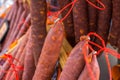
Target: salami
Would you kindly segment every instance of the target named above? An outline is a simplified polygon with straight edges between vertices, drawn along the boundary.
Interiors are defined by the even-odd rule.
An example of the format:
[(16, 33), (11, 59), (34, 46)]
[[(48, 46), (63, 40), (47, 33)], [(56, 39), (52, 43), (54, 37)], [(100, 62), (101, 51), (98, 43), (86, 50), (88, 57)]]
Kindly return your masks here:
[[(3, 64), (1, 69), (4, 71), (7, 71), (9, 69), (10, 65), (7, 59), (6, 62)], [(18, 46), (11, 54), (14, 58), (20, 46), (19, 44)], [(0, 80), (2, 80), (3, 76), (4, 78), (5, 73), (1, 71), (0, 74)]]
[[(105, 10), (101, 11), (98, 12), (98, 23), (97, 34), (98, 34), (104, 39), (105, 43), (107, 42), (108, 38), (109, 31), (111, 22), (112, 6), (112, 0), (101, 0), (102, 3), (106, 6)], [(97, 38), (96, 41), (99, 45), (100, 43), (100, 42)]]
[[(30, 43), (28, 47), (27, 45), (26, 52), (26, 54), (24, 62), (24, 71), (22, 76), (22, 80), (32, 80), (32, 78), (34, 74), (35, 68), (36, 68), (34, 64), (35, 64), (34, 61), (33, 54), (31, 54), (30, 50), (27, 49), (31, 48), (31, 47)], [(29, 39), (27, 44), (28, 46), (29, 41)]]
[(60, 76), (60, 79), (58, 80), (77, 80), (84, 67), (85, 64), (84, 57), (82, 50), (83, 45), (87, 44), (86, 43), (86, 41), (84, 40), (82, 41), (81, 41), (74, 47), (69, 56), (66, 63)]
[[(15, 56), (15, 58), (19, 60), (20, 55), (23, 55), (20, 53), (23, 53), (23, 49), (24, 49), (26, 44), (25, 43), (27, 42), (28, 38), (28, 33), (30, 32), (27, 32), (27, 33), (22, 40), (21, 43), (20, 47), (17, 52)], [(6, 79), (5, 77), (6, 80), (10, 79), (10, 77), (13, 71), (10, 71), (7, 73)], [(18, 62), (15, 60), (12, 62), (15, 64)], [(12, 69), (12, 65), (9, 69), (10, 70)]]
[(11, 21), (9, 30), (4, 42), (3, 41), (3, 46), (2, 50), (5, 50), (8, 46), (9, 40), (8, 40), (11, 36), (10, 35), (13, 30), (14, 21), (15, 21), (17, 14), (18, 8), (18, 4), (17, 0), (14, 4), (14, 10), (15, 10), (13, 14), (12, 19)]
[(23, 13), (24, 10), (23, 5), (22, 3), (19, 3), (19, 8), (17, 13), (16, 20), (14, 22), (13, 29), (10, 35), (11, 39), (10, 37), (9, 40), (8, 45), (9, 45), (13, 42), (13, 38), (11, 38), (15, 36), (12, 34), (16, 34), (14, 33), (16, 30), (16, 28), (20, 18), (22, 13)]
[(18, 39), (23, 35), (26, 33), (30, 26), (31, 22), (30, 19), (31, 21), (30, 15), (31, 14), (29, 14), (26, 19), (23, 25), (22, 25), (20, 30), (19, 31), (18, 36), (17, 34), (16, 39)]
[[(93, 59), (92, 60), (89, 64), (92, 72), (93, 72), (93, 77), (94, 75), (95, 80), (99, 80), (100, 74), (100, 70), (99, 65), (97, 59), (95, 55), (93, 55)], [(90, 73), (89, 73), (86, 65), (83, 70), (78, 79), (79, 80), (92, 80)]]
[(50, 29), (50, 30), (45, 40), (45, 42), (42, 50), (41, 55), (39, 59), (39, 63), (38, 64), (34, 75), (33, 80), (38, 80), (36, 79), (43, 80), (51, 80), (54, 70), (55, 66), (60, 54), (60, 50), (62, 46), (62, 44), (64, 37), (64, 31), (62, 23), (56, 23), (56, 26)]
[(29, 51), (33, 54), (35, 62), (35, 65), (37, 65), (38, 60), (42, 49), (45, 38), (47, 33), (46, 30), (46, 26), (47, 12), (47, 5), (45, 0), (38, 0), (34, 1), (36, 0), (31, 0), (30, 8), (31, 14), (31, 31), (30, 42), (32, 45), (30, 49), (32, 51)]
[[(97, 9), (92, 6), (89, 4), (88, 5), (88, 10), (89, 24), (89, 32), (96, 32), (97, 28), (97, 19), (98, 21)], [(93, 0), (92, 3), (97, 4), (97, 2)], [(91, 40), (94, 41), (94, 37), (91, 37)]]
[(73, 10), (73, 15), (74, 23), (75, 37), (76, 43), (80, 41), (79, 40), (80, 36), (85, 35), (88, 33), (88, 16), (87, 3), (85, 0), (77, 0), (77, 2), (76, 2), (74, 7)]
[[(120, 23), (119, 25), (120, 15), (120, 9), (119, 11), (120, 4), (119, 6), (120, 2), (119, 0), (112, 0), (113, 5), (112, 16), (112, 24), (109, 37), (109, 41), (112, 46), (118, 46), (119, 45), (117, 42), (119, 37), (120, 29), (119, 31)], [(117, 44), (118, 44), (118, 45), (117, 45)]]
[[(73, 46), (75, 45), (75, 38), (74, 29), (73, 16), (72, 11), (67, 18), (63, 21), (65, 27), (66, 37), (70, 44)], [(60, 4), (60, 9), (61, 9), (65, 6), (71, 2), (71, 0), (58, 0), (59, 6)], [(61, 13), (62, 15), (63, 18), (67, 13), (71, 7), (70, 5), (70, 7), (66, 9)]]
[[(17, 66), (19, 66), (23, 67), (24, 65), (25, 52), (27, 47), (27, 45), (26, 45), (28, 41), (28, 39), (30, 28), (25, 35), (25, 39), (23, 40), (22, 41), (23, 46), (22, 44), (20, 48), (18, 51), (16, 56), (14, 57), (19, 60), (19, 62), (14, 60), (14, 64)], [(15, 75), (16, 75), (15, 72), (10, 73), (12, 74), (11, 77), (8, 78), (11, 80), (16, 80)], [(23, 70), (19, 70), (18, 68), (18, 73), (17, 73), (19, 76), (19, 80), (21, 80), (22, 76), (22, 74)]]

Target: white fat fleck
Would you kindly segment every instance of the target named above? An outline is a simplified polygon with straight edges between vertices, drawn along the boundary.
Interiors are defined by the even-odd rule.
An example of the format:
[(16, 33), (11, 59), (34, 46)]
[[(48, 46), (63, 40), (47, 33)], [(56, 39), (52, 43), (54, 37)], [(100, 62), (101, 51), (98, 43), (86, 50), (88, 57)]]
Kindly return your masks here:
[(97, 52), (98, 51), (93, 51), (92, 54), (96, 54)]
[(61, 18), (57, 18), (54, 22), (55, 23), (59, 21), (60, 19)]
[(88, 35), (88, 40), (90, 40), (90, 37)]

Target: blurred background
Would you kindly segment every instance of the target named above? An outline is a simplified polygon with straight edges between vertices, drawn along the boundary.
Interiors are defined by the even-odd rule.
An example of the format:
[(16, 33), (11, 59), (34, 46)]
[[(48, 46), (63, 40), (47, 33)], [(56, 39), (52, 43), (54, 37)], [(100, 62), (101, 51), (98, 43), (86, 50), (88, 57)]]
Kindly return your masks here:
[(6, 10), (7, 9), (11, 6), (10, 5), (14, 4), (13, 3), (13, 0), (0, 0), (0, 15), (2, 15)]

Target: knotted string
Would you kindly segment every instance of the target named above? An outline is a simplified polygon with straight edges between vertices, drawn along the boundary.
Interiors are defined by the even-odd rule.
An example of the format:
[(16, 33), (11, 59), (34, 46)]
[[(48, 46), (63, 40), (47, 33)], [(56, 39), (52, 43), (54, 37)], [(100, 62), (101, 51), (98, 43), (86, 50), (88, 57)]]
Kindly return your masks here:
[(78, 0), (75, 0), (71, 2), (65, 6), (59, 11), (58, 12), (57, 16), (59, 17), (59, 16), (64, 10), (70, 6), (72, 7), (70, 9), (65, 16), (59, 21), (62, 22), (68, 17), (74, 6), (77, 1)]
[[(94, 80), (95, 80), (95, 78), (92, 70), (90, 65), (89, 64), (87, 56), (88, 54), (87, 53), (87, 49), (86, 51), (87, 47), (90, 47), (91, 50), (91, 48), (90, 45), (86, 44), (85, 43), (82, 49), (82, 50), (86, 64), (86, 66), (90, 75), (91, 79)], [(92, 48), (92, 50), (93, 50), (93, 49)]]
[[(61, 22), (59, 23), (61, 23), (65, 20), (72, 10), (74, 6), (77, 1), (78, 0), (76, 0), (72, 1), (72, 2), (68, 4), (59, 11), (57, 13), (57, 17), (56, 15), (57, 19), (55, 20), (57, 20), (55, 24), (54, 27), (56, 24), (57, 23)], [(92, 70), (88, 62), (87, 58), (86, 54), (87, 56), (86, 52), (87, 53), (85, 49), (86, 46), (87, 48), (87, 45), (90, 49), (90, 50), (94, 51), (94, 50), (91, 45), (88, 44), (83, 47), (84, 58), (86, 62), (86, 65), (91, 76), (90, 76), (92, 80), (95, 80), (95, 78), (93, 74)], [(105, 49), (105, 43), (103, 39), (95, 33), (89, 33), (88, 36), (94, 35), (95, 36), (100, 39), (103, 45), (104, 46), (101, 46), (89, 40), (87, 41), (90, 43), (98, 47), (99, 49), (100, 47), (100, 49), (96, 55), (99, 54), (100, 54), (101, 50), (102, 52), (104, 47)], [(97, 1), (102, 7), (102, 8), (97, 6), (88, 0), (86, 0), (89, 4), (96, 8), (100, 10), (104, 10), (105, 9), (105, 5), (101, 2), (99, 1), (101, 0), (97, 0)], [(70, 5), (71, 7), (67, 14), (61, 19), (59, 19), (59, 15), (67, 8), (69, 7)], [(110, 79), (111, 77), (110, 65), (108, 64), (110, 64), (108, 60), (108, 58), (106, 55), (106, 61), (108, 65), (108, 69), (110, 74)], [(52, 13), (48, 12), (48, 16), (52, 15)]]
[[(70, 10), (68, 12), (62, 19), (58, 20), (59, 22), (63, 22), (68, 16), (72, 10), (74, 6), (77, 1), (78, 0), (76, 0), (72, 1), (72, 2), (68, 4), (59, 11), (58, 10), (57, 17), (59, 17), (59, 16), (64, 10), (70, 6), (71, 6)], [(13, 64), (12, 59), (14, 59), (18, 61), (18, 60), (12, 57), (12, 55), (4, 54), (9, 60), (9, 62), (12, 67), (13, 68), (16, 75), (16, 80), (18, 80), (18, 77), (20, 76), (18, 76), (16, 68), (19, 70), (23, 70), (23, 68), (21, 67), (15, 67), (17, 66)], [(93, 42), (89, 41), (88, 42), (94, 45), (95, 45), (100, 48), (100, 49), (96, 55), (99, 54), (100, 54), (101, 51), (110, 52), (111, 52), (111, 54), (118, 57), (118, 54), (114, 53), (115, 52), (106, 48), (105, 47), (104, 40), (102, 41), (103, 47), (103, 48), (97, 44)], [(104, 4), (101, 2), (99, 1), (101, 0), (97, 0), (97, 2), (103, 7), (101, 8), (99, 7), (94, 4), (88, 0), (86, 0), (89, 4), (96, 8), (100, 10), (104, 10), (105, 8)], [(85, 59), (87, 64), (86, 64), (90, 73), (93, 80), (94, 80), (94, 77), (91, 69), (90, 68), (88, 61), (87, 63), (87, 58), (85, 55)], [(24, 19), (23, 19), (18, 26), (20, 26), (26, 21)], [(100, 36), (96, 36), (96, 35), (92, 33), (87, 35), (90, 36), (92, 34), (99, 38), (101, 40), (102, 40)], [(89, 44), (88, 47), (92, 50), (93, 50), (91, 46)], [(107, 57), (106, 58), (107, 60), (106, 60), (107, 64), (109, 64), (109, 61), (107, 61), (108, 60)], [(108, 66), (109, 68), (109, 65)]]
[[(75, 4), (78, 0), (73, 0), (73, 1), (69, 3), (60, 10), (58, 11), (56, 17), (59, 18), (59, 15), (66, 9), (71, 6), (70, 10), (69, 10), (65, 16), (61, 19), (60, 18), (60, 22), (64, 21), (68, 16), (72, 10)], [(94, 4), (89, 0), (86, 0), (86, 3), (87, 1), (90, 5), (99, 10), (105, 10), (106, 7), (105, 6), (100, 0), (95, 0), (103, 7), (100, 7)], [(52, 15), (52, 12), (49, 12), (49, 10), (47, 14), (48, 16)]]
[[(120, 54), (116, 52), (116, 51), (106, 47), (104, 40), (97, 34), (93, 32), (90, 32), (87, 36), (91, 37), (89, 36), (95, 36), (96, 37), (101, 41), (102, 45), (103, 46), (98, 45), (98, 44), (89, 40), (88, 41), (87, 39), (88, 43), (91, 43), (83, 46), (85, 47), (83, 48), (88, 47), (90, 48), (90, 50), (94, 51), (94, 50), (91, 45), (89, 44), (91, 44), (99, 48), (99, 49), (96, 54), (93, 55), (97, 55), (101, 54), (102, 50), (104, 53), (104, 54), (108, 68), (109, 73), (110, 77), (110, 80), (112, 80), (112, 77), (110, 64), (108, 56), (108, 54), (110, 54), (119, 59), (120, 59)], [(87, 60), (87, 56), (86, 55), (88, 54), (86, 54), (84, 49), (83, 49), (84, 56), (86, 63), (88, 69), (91, 76), (91, 79), (94, 80), (96, 80), (92, 77), (94, 76), (92, 72), (90, 71), (92, 71), (90, 66), (89, 65), (88, 61)]]
[(100, 0), (97, 0), (95, 1), (101, 5), (101, 7), (98, 6), (93, 3), (89, 0), (86, 0), (89, 4), (95, 8), (97, 8), (99, 10), (105, 10), (106, 7), (105, 6)]

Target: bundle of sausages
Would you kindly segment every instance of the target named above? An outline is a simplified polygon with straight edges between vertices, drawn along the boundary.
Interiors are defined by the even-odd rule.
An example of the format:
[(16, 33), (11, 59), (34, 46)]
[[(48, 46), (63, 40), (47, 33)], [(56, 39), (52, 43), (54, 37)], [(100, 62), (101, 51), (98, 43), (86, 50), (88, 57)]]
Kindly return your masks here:
[[(105, 9), (103, 10), (98, 10), (95, 6), (91, 5), (85, 0), (76, 0), (76, 2), (74, 2), (74, 6), (71, 13), (67, 17), (62, 23), (60, 19), (64, 17), (68, 12), (69, 11), (71, 6), (70, 5), (67, 9), (66, 7), (69, 3), (73, 1), (74, 0), (57, 0), (59, 5), (58, 9), (62, 9), (65, 8), (65, 9), (62, 13), (61, 11), (61, 16), (52, 15), (56, 18), (52, 20), (52, 26), (48, 32), (47, 34), (47, 31), (48, 23), (46, 27), (47, 16), (48, 17), (47, 13), (50, 12), (51, 8), (50, 10), (48, 4), (46, 0), (16, 0), (12, 6), (12, 7), (8, 14), (5, 18), (6, 19), (10, 21), (10, 24), (8, 33), (3, 43), (2, 44), (2, 49), (1, 54), (6, 53), (6, 54), (10, 54), (14, 59), (11, 60), (13, 64), (13, 65), (11, 65), (8, 58), (4, 58), (0, 59), (0, 62), (4, 61), (3, 62), (0, 69), (0, 80), (51, 80), (54, 74), (54, 72), (58, 74), (56, 80), (93, 80), (93, 77), (95, 80), (99, 80), (100, 72), (100, 71), (96, 55), (92, 55), (91, 59), (88, 64), (86, 63), (85, 56), (90, 57), (91, 53), (87, 47), (84, 48), (84, 45), (88, 44), (88, 40), (86, 38), (82, 38), (80, 41), (80, 37), (86, 35), (90, 32), (95, 32), (101, 36), (105, 42), (106, 45), (108, 41), (109, 41), (111, 45), (115, 46), (119, 48), (120, 48), (119, 43), (120, 43), (119, 34), (120, 30), (118, 29), (119, 25), (119, 6), (120, 1), (118, 0), (101, 0), (101, 2), (105, 5)], [(100, 45), (101, 45), (100, 41), (95, 37), (94, 36), (90, 36), (92, 41)], [(101, 8), (101, 4), (97, 1), (92, 1), (92, 3)], [(19, 67), (24, 67), (24, 69), (23, 70), (16, 68)], [(14, 70), (12, 66), (15, 65)], [(5, 21), (3, 20), (0, 25)], [(50, 6), (57, 7), (53, 5), (52, 5)], [(58, 14), (59, 12), (60, 11), (56, 12)], [(51, 15), (49, 15), (50, 19)], [(96, 47), (94, 48), (98, 50)], [(93, 75), (95, 76), (91, 76), (91, 74)], [(59, 69), (56, 71), (54, 70)], [(54, 0), (51, 1), (54, 2)], [(19, 76), (17, 77), (14, 76)], [(88, 67), (89, 64), (89, 68)]]

